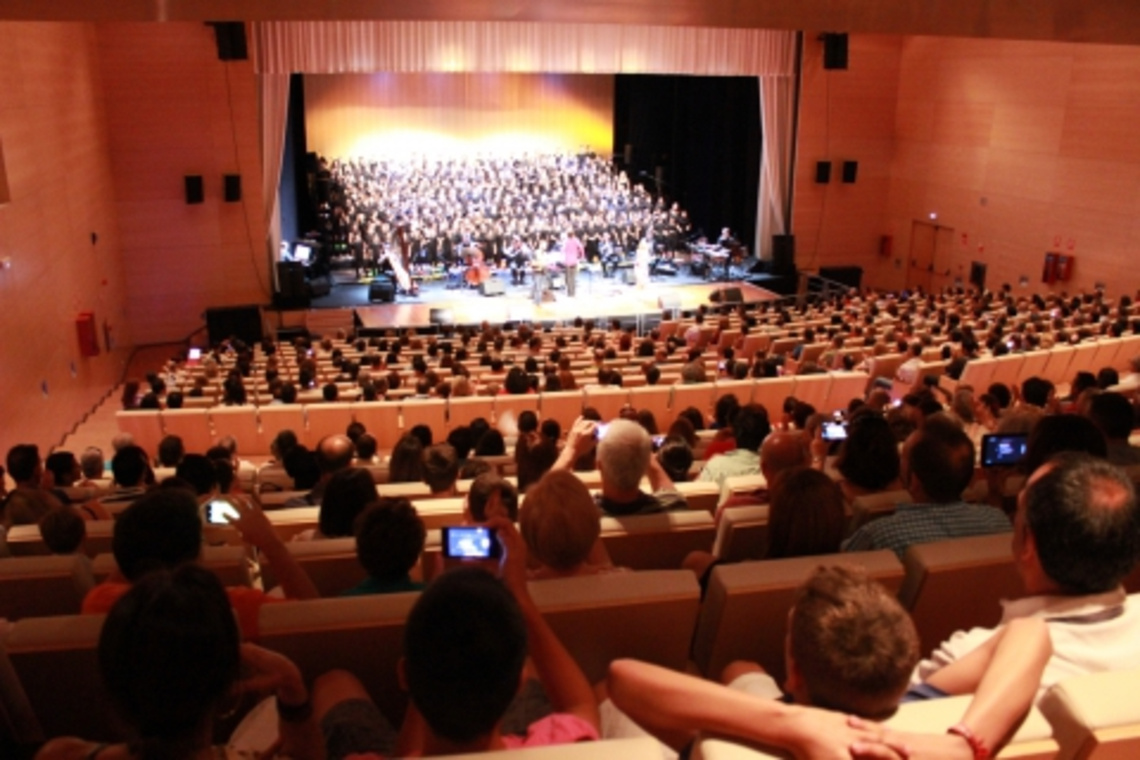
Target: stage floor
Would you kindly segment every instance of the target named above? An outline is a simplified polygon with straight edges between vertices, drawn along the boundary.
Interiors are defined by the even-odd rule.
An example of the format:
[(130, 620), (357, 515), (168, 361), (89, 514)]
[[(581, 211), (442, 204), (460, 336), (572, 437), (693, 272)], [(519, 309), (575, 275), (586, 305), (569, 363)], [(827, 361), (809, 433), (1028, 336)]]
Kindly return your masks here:
[(369, 304), (368, 299), (368, 284), (352, 281), (335, 284), (330, 295), (313, 303), (313, 308), (352, 310), (359, 326), (369, 331), (397, 327), (423, 327), (433, 324), (477, 324), (481, 322), (540, 321), (570, 322), (579, 317), (600, 321), (613, 318), (633, 319), (639, 315), (659, 313), (666, 308), (693, 310), (702, 304), (709, 304), (712, 293), (727, 287), (739, 288), (745, 302), (752, 303), (778, 299), (777, 293), (739, 281), (717, 282), (694, 281), (690, 278), (658, 278), (641, 289), (614, 279), (583, 273), (579, 277), (576, 296), (571, 298), (562, 290), (553, 291), (553, 299), (537, 304), (533, 303), (530, 285), (511, 285), (507, 280), (504, 295), (484, 296), (475, 289), (447, 289), (442, 281), (423, 283), (419, 295), (412, 297), (400, 295), (392, 304)]

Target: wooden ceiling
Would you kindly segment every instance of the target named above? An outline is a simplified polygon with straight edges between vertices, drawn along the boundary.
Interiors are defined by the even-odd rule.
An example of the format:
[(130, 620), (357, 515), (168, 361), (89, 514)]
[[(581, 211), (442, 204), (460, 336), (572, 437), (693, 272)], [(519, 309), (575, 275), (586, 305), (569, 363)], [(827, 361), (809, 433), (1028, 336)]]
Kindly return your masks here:
[(1140, 2), (1136, 0), (0, 0), (0, 20), (90, 21), (325, 20), (497, 20), (736, 27), (1063, 41), (1140, 45)]

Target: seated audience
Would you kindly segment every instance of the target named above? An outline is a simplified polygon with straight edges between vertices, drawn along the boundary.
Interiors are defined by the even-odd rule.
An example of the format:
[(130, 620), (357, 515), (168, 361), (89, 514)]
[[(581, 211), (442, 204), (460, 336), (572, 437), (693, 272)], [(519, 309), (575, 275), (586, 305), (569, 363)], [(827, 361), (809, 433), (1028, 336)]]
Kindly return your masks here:
[(690, 473), (694, 460), (694, 454), (692, 449), (682, 437), (667, 437), (654, 455), (658, 462), (669, 478), (675, 482), (686, 482), (690, 480)]
[(213, 574), (192, 564), (145, 574), (110, 607), (99, 637), (97, 663), (113, 709), (127, 731), (128, 743), (108, 745), (69, 737), (50, 740), (36, 755), (42, 760), (221, 757), (231, 756), (226, 747), (213, 747), (215, 722), (243, 686), (239, 681), (243, 668), (248, 674), (250, 690), (266, 689), (276, 695), (280, 751), (297, 760), (319, 760), (324, 757), (320, 728), (312, 714), (309, 693), (298, 668), (283, 656), (242, 641), (225, 591)]
[(380, 498), (367, 506), (355, 520), (356, 557), (368, 574), (367, 578), (357, 585), (343, 592), (341, 596), (352, 596), (420, 591), (425, 587), (423, 583), (411, 580), (410, 573), (421, 556), (426, 538), (424, 524), (407, 498)]
[(314, 529), (303, 531), (294, 536), (293, 540), (313, 540), (350, 537), (354, 535), (354, 525), (357, 518), (368, 505), (377, 499), (377, 490), (370, 473), (366, 469), (352, 467), (335, 472), (328, 481), (318, 514), (318, 526)]
[(97, 447), (88, 447), (80, 457), (80, 464), (82, 479), (79, 484), (82, 487), (102, 487), (106, 484), (105, 479), (105, 464), (102, 450)]
[(766, 410), (762, 406), (750, 404), (739, 409), (733, 417), (732, 426), (735, 442), (735, 448), (709, 458), (697, 479), (703, 482), (715, 482), (721, 489), (721, 501), (726, 500), (727, 496), (725, 481), (728, 477), (757, 474), (761, 473), (761, 463), (760, 446), (771, 431), (771, 427)]
[(835, 468), (843, 478), (839, 483), (848, 504), (858, 497), (901, 488), (899, 480), (900, 462), (898, 447), (889, 424), (883, 416), (869, 411), (855, 414), (847, 426), (847, 437), (840, 445)]
[(1107, 458), (1109, 462), (1122, 466), (1140, 464), (1140, 447), (1129, 444), (1129, 438), (1134, 427), (1133, 406), (1123, 394), (1112, 392), (1105, 392), (1092, 397), (1088, 412), (1089, 417), (1104, 434), (1107, 444)]
[(770, 495), (770, 488), (783, 473), (811, 465), (802, 434), (796, 431), (774, 431), (765, 438), (760, 450), (760, 471), (765, 480), (765, 485), (753, 491), (731, 495), (718, 506), (716, 516), (718, 523), (726, 509), (738, 506), (745, 506), (769, 503)]
[(408, 483), (423, 482), (423, 454), (425, 446), (420, 438), (410, 432), (404, 434), (396, 443), (388, 462), (389, 474), (388, 479), (389, 483)]
[(517, 522), (519, 513), (519, 492), (516, 487), (493, 471), (487, 471), (474, 478), (465, 501), (464, 514), (465, 523), (481, 524), (501, 515), (512, 522)]
[(1027, 475), (1032, 473), (1057, 453), (1068, 451), (1086, 453), (1105, 459), (1108, 450), (1106, 436), (1099, 427), (1088, 418), (1073, 414), (1050, 414), (1041, 417), (1033, 426), (1029, 433), (1025, 458), (1020, 467), (1021, 472)]
[(113, 491), (98, 500), (100, 506), (111, 513), (115, 513), (125, 508), (147, 492), (147, 486), (153, 477), (146, 452), (141, 448), (131, 444), (118, 449), (112, 459), (111, 467), (114, 483)]
[(600, 513), (587, 488), (577, 476), (564, 470), (547, 472), (529, 491), (519, 513), (519, 529), (526, 543), (529, 556), (539, 564), (530, 570), (530, 577), (537, 579), (599, 574), (615, 570), (600, 540), (601, 527)]
[(68, 506), (59, 506), (52, 509), (40, 519), (38, 527), (42, 539), (51, 554), (70, 555), (81, 551), (86, 535), (86, 522), (76, 510)]
[[(314, 688), (314, 702), (323, 708), (318, 716), (325, 731), (328, 753), (338, 757), (359, 751), (358, 760), (378, 760), (382, 757), (432, 756), (598, 739), (599, 717), (595, 695), (580, 668), (543, 619), (526, 586), (526, 546), (513, 525), (502, 519), (492, 522), (504, 552), (500, 581), (481, 568), (458, 568), (442, 574), (422, 594), (409, 615), (405, 629), (403, 675), (410, 702), (399, 737), (372, 702), (363, 686), (352, 675), (339, 670), (319, 678)], [(528, 654), (554, 712), (530, 725), (525, 736), (504, 735), (500, 730), (504, 714), (522, 686), (522, 672)]]
[(351, 465), (354, 448), (351, 441), (346, 435), (328, 435), (320, 441), (315, 452), (316, 465), (319, 472), (319, 479), (309, 492), (301, 496), (293, 497), (285, 502), (285, 507), (310, 506), (319, 506), (323, 498), (325, 489), (333, 474), (347, 468)]
[(9, 528), (14, 525), (34, 525), (53, 508), (62, 504), (61, 500), (50, 491), (43, 487), (46, 473), (36, 444), (17, 444), (8, 451), (6, 463), (8, 472), (15, 484), (15, 488), (8, 493), (0, 505), (0, 525)]
[(456, 494), (456, 482), (459, 474), (460, 464), (455, 450), (449, 443), (441, 443), (430, 446), (423, 451), (423, 481), (429, 486), (432, 496), (451, 496)]
[(897, 506), (894, 514), (874, 520), (858, 529), (844, 544), (844, 551), (866, 551), (890, 548), (901, 558), (911, 544), (1009, 531), (1011, 525), (1004, 513), (992, 506), (965, 503), (961, 499), (974, 474), (975, 454), (973, 443), (955, 423), (944, 416), (936, 416), (927, 420), (923, 427), (911, 435), (904, 446), (902, 463), (903, 483), (914, 502)]
[[(601, 441), (597, 440), (598, 423), (580, 417), (571, 428), (567, 441), (552, 469), (571, 470), (575, 459), (589, 452), (597, 443), (597, 468), (600, 474), (602, 488), (597, 500), (602, 511), (613, 516), (642, 514), (687, 508), (687, 502), (652, 455), (652, 443), (648, 433), (636, 422), (619, 419), (609, 424)], [(640, 487), (642, 478), (648, 476), (651, 492), (646, 494)]]

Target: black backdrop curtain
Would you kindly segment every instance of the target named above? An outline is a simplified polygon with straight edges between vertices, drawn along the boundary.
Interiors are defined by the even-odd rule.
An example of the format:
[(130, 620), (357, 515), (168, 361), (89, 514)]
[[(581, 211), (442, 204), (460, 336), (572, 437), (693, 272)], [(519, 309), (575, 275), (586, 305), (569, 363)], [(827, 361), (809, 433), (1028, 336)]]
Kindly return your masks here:
[[(737, 238), (749, 245), (755, 236), (761, 140), (758, 78), (655, 75), (617, 75), (615, 85), (614, 130), (614, 158), (627, 169), (630, 179), (655, 192), (659, 168), (662, 181), (660, 189), (668, 202), (677, 201), (688, 211), (695, 230), (701, 227), (713, 242), (723, 226), (731, 227)], [(623, 165), (627, 151), (632, 163)]]

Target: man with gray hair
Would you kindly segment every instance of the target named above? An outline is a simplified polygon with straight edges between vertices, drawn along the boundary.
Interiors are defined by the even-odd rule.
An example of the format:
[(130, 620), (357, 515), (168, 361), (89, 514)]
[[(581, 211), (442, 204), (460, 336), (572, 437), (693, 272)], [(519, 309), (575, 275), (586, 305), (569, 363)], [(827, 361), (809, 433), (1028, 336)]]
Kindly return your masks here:
[[(652, 454), (652, 440), (643, 426), (631, 420), (619, 419), (607, 424), (579, 418), (569, 432), (566, 444), (552, 468), (572, 471), (575, 460), (597, 445), (596, 463), (601, 477), (602, 490), (596, 497), (599, 506), (605, 514), (613, 516), (644, 514), (687, 508), (686, 500)], [(640, 490), (642, 477), (648, 477), (651, 493)]]

